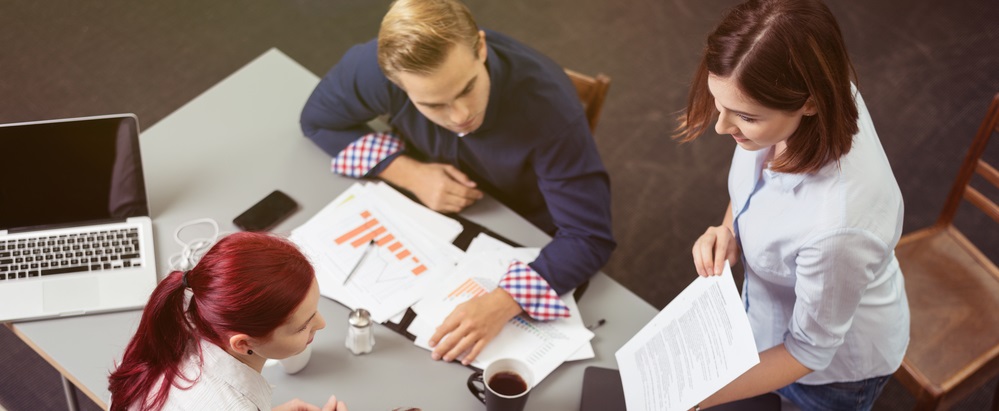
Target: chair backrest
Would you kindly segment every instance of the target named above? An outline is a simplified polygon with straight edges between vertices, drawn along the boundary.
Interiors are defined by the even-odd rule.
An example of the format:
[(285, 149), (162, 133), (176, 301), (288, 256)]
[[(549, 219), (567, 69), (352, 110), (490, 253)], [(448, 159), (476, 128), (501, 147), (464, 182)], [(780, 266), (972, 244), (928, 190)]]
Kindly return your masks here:
[(999, 207), (987, 197), (970, 185), (973, 175), (977, 173), (994, 186), (999, 188), (999, 171), (994, 167), (981, 158), (992, 135), (999, 132), (999, 92), (994, 98), (961, 166), (957, 177), (945, 203), (943, 210), (936, 225), (946, 226), (952, 223), (958, 208), (962, 199), (967, 200), (999, 223)]
[(573, 83), (577, 91), (580, 101), (582, 102), (591, 132), (593, 132), (597, 126), (603, 103), (609, 87), (611, 79), (602, 73), (592, 77), (567, 69), (564, 70)]

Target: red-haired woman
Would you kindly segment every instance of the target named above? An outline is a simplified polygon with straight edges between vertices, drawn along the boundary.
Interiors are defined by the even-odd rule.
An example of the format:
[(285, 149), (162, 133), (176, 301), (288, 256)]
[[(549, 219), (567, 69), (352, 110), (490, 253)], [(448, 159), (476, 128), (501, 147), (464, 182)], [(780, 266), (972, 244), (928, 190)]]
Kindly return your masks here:
[(708, 228), (691, 249), (699, 276), (720, 275), (725, 260), (744, 263), (743, 297), (762, 362), (700, 404), (706, 407), (775, 390), (805, 410), (869, 410), (888, 379), (901, 363), (909, 338), (909, 313), (902, 275), (893, 252), (901, 233), (903, 206), (900, 191), (864, 103), (851, 82), (856, 79), (838, 26), (830, 10), (820, 0), (751, 0), (732, 9), (708, 38), (704, 56), (695, 76), (677, 137), (684, 141), (694, 140), (714, 124), (717, 134), (730, 135), (737, 145), (728, 178), (730, 204), (721, 225)]
[[(193, 269), (187, 272), (174, 271), (157, 286), (144, 310), (138, 329), (126, 349), (122, 361), (109, 378), (112, 410), (264, 410), (271, 409), (271, 388), (260, 373), (267, 358), (282, 359), (302, 352), (325, 323), (318, 309), (319, 292), (313, 269), (306, 257), (289, 241), (267, 234), (237, 233), (223, 238), (207, 252)], [(321, 410), (299, 400), (294, 400), (273, 409), (278, 410)], [(331, 397), (322, 411), (346, 411), (344, 404)]]

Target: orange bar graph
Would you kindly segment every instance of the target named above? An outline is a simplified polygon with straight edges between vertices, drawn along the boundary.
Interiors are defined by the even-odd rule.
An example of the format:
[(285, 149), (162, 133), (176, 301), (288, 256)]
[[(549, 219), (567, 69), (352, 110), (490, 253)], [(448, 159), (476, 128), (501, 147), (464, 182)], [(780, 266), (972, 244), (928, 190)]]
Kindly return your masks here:
[(390, 233), (378, 240), (376, 242), (377, 245), (382, 246), (394, 240), (394, 236)]
[(378, 224), (378, 222), (376, 219), (372, 219), (366, 221), (361, 225), (354, 229), (335, 239), (334, 241), (338, 246), (363, 232), (364, 231)]
[(379, 235), (387, 231), (384, 227), (380, 226), (374, 230), (360, 237), (352, 242), (351, 245), (356, 248), (366, 244), (371, 241)]
[(382, 247), (386, 247), (388, 251), (394, 253), (398, 260), (403, 260), (409, 257), (415, 267), (410, 270), (415, 277), (429, 270), (427, 266), (421, 263), (419, 259), (414, 255), (391, 233), (375, 219), (370, 211), (364, 210), (359, 214), (366, 220), (358, 226), (338, 237), (334, 241), (338, 246), (348, 242), (352, 247), (357, 248), (364, 246), (371, 241), (375, 241), (375, 244)]
[(471, 279), (468, 279), (460, 286), (451, 292), (448, 296), (448, 298), (452, 298), (459, 297), (463, 295), (467, 295), (474, 298), (475, 297), (485, 294), (485, 290), (477, 283)]

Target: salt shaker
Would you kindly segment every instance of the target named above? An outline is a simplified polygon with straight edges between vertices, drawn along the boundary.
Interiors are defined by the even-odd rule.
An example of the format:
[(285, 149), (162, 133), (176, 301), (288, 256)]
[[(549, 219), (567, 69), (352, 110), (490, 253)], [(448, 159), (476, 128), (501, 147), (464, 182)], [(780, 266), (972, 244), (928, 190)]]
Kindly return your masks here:
[(358, 355), (365, 354), (371, 352), (375, 343), (374, 336), (371, 325), (370, 313), (363, 308), (359, 308), (350, 313), (348, 319), (349, 326), (345, 345), (353, 354)]

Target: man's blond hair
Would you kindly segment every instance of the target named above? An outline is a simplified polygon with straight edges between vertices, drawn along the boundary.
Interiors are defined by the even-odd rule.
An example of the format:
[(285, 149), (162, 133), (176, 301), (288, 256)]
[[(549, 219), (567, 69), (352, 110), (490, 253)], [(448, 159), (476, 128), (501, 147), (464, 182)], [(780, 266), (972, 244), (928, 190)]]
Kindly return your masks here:
[(383, 72), (389, 79), (396, 81), (396, 73), (405, 72), (420, 74), (429, 74), (441, 66), (453, 45), (464, 45), (472, 48), (473, 53), (477, 52), (479, 45), (478, 28), (471, 13), (463, 3), (455, 0), (395, 0), (383, 19), (378, 36), (378, 62)]

